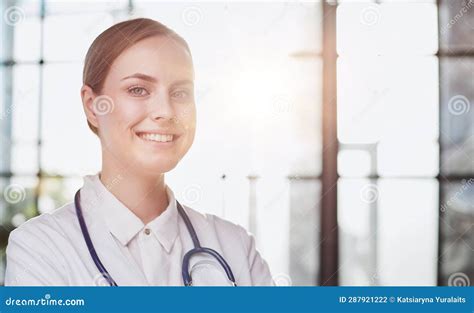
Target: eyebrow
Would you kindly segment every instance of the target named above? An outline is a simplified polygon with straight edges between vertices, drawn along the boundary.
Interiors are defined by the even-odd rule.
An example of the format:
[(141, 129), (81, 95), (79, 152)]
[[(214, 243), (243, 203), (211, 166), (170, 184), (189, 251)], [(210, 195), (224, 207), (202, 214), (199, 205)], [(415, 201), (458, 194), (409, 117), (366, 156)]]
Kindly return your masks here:
[(187, 85), (194, 85), (194, 81), (193, 80), (185, 79), (184, 80), (180, 80), (172, 83), (173, 88), (174, 86)]
[(151, 76), (141, 73), (135, 73), (135, 74), (127, 76), (121, 79), (121, 81), (132, 78), (136, 78), (147, 81), (154, 83), (158, 82), (157, 81), (157, 79)]
[[(151, 76), (141, 73), (135, 73), (135, 74), (127, 76), (121, 79), (121, 81), (132, 78), (135, 78), (155, 83), (158, 81), (157, 79)], [(194, 81), (189, 79), (183, 79), (185, 80), (180, 80), (175, 82), (172, 84), (173, 86), (186, 85), (188, 84), (193, 85), (194, 83)]]

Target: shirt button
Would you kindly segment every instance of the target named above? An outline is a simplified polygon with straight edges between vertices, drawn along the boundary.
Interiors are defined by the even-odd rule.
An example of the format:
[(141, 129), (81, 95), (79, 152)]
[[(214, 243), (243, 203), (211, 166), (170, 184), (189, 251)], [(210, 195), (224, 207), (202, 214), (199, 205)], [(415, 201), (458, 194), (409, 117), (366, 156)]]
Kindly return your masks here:
[(145, 234), (148, 235), (149, 235), (151, 231), (150, 230), (149, 228), (146, 228), (144, 231)]

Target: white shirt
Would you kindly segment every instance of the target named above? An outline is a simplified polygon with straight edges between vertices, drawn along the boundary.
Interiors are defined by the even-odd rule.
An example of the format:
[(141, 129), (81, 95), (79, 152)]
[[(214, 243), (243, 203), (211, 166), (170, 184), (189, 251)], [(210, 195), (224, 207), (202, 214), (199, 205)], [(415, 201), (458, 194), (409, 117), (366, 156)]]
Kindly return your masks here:
[[(101, 261), (118, 285), (183, 285), (182, 272), (182, 262), (184, 254), (194, 247), (189, 233), (177, 210), (174, 194), (167, 185), (169, 204), (163, 213), (146, 225), (113, 195), (102, 183), (97, 174), (84, 176), (84, 185), (80, 192), (83, 215), (96, 251)], [(5, 278), (5, 285), (103, 285), (107, 282), (102, 277), (91, 257), (81, 231), (75, 210), (74, 201), (53, 211), (31, 219), (21, 225), (10, 234), (7, 250), (7, 262)], [(242, 227), (213, 215), (200, 213), (188, 207), (183, 206), (193, 225), (202, 246), (213, 249), (222, 255), (232, 269), (237, 285), (274, 285), (268, 266), (256, 249), (253, 236)], [(190, 265), (194, 285), (226, 285), (228, 282), (219, 264), (210, 256), (199, 254), (191, 258)]]

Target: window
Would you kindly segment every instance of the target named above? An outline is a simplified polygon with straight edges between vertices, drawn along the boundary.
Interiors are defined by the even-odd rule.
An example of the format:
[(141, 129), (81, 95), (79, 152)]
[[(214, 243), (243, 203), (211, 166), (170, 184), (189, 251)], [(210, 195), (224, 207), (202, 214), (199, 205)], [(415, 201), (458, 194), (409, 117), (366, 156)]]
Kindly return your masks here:
[(439, 285), (449, 285), (456, 279), (466, 282), (466, 276), (470, 281), (474, 281), (474, 270), (472, 264), (474, 257), (474, 236), (472, 226), (474, 222), (474, 117), (474, 91), (472, 87), (474, 80), (474, 41), (471, 36), (474, 28), (474, 2), (462, 0), (450, 1), (442, 0), (440, 4), (440, 18), (439, 22), (440, 36), (440, 49), (439, 53), (440, 61), (440, 148), (441, 152), (440, 175), (440, 230), (439, 269)]
[[(166, 178), (181, 201), (201, 211), (216, 214), (247, 227), (256, 237), (258, 246), (269, 263), (279, 284), (315, 285), (317, 275), (318, 241), (321, 156), (321, 92), (322, 84), (321, 33), (322, 5), (317, 2), (274, 3), (254, 2), (235, 3), (219, 2), (174, 2), (137, 0), (133, 1), (41, 1), (10, 1), (4, 8), (20, 18), (1, 29), (7, 34), (9, 49), (2, 56), (2, 81), (4, 102), (6, 117), (2, 122), (2, 191), (15, 185), (19, 195), (26, 195), (24, 200), (14, 205), (2, 198), (0, 205), (1, 223), (5, 230), (2, 234), (1, 247), (5, 248), (8, 232), (23, 221), (40, 213), (50, 211), (72, 200), (74, 193), (82, 184), (81, 175), (96, 173), (100, 168), (100, 144), (87, 126), (79, 95), (84, 57), (89, 46), (98, 34), (113, 24), (127, 18), (148, 17), (156, 19), (172, 28), (187, 40), (191, 48), (195, 65), (198, 126), (195, 142), (187, 157)], [(300, 257), (305, 250), (305, 258)]]
[(79, 95), (84, 55), (93, 39), (102, 31), (116, 22), (135, 17), (150, 17), (166, 24), (183, 36), (191, 46), (196, 73), (197, 132), (193, 147), (177, 168), (167, 175), (167, 182), (182, 202), (201, 211), (218, 215), (244, 226), (256, 236), (258, 248), (269, 263), (276, 282), (281, 285), (449, 285), (455, 277), (474, 279), (474, 236), (472, 226), (474, 219), (474, 92), (472, 87), (474, 82), (474, 2), (469, 0), (370, 1), (343, 1), (233, 2), (225, 1), (181, 2), (134, 0), (96, 1), (8, 0), (0, 4), (2, 9), (0, 63), (0, 268), (4, 267), (4, 251), (10, 231), (29, 218), (72, 201), (74, 193), (82, 184), (81, 176), (100, 171), (100, 143), (87, 126)]
[(472, 40), (467, 34), (474, 15), (465, 1), (441, 1), (439, 9), (434, 1), (399, 2), (383, 1), (350, 2), (342, 0), (338, 7), (338, 137), (340, 144), (338, 170), (340, 177), (338, 188), (339, 254), (339, 284), (347, 285), (448, 285), (449, 277), (460, 273), (472, 277), (473, 273), (468, 261), (472, 259), (473, 235), (468, 225), (473, 221), (472, 173), (473, 169), (473, 112), (469, 112), (473, 97), (471, 85), (473, 81)]
[[(170, 25), (188, 41), (192, 49), (195, 64), (198, 115), (203, 118), (198, 127), (194, 145), (186, 159), (169, 175), (168, 180), (185, 202), (199, 209), (222, 216), (245, 226), (256, 235), (257, 245), (269, 263), (279, 284), (315, 285), (317, 276), (318, 206), (321, 165), (321, 56), (321, 3), (205, 2), (192, 5), (136, 1), (135, 15), (158, 19)], [(303, 260), (299, 250), (309, 252)]]

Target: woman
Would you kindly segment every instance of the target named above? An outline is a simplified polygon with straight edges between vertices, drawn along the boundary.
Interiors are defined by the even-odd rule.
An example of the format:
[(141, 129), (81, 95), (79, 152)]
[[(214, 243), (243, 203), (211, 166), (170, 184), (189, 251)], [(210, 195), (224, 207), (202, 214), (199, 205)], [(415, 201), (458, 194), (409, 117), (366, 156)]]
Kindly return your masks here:
[(193, 94), (194, 73), (192, 59), (188, 45), (178, 34), (156, 21), (142, 18), (122, 22), (111, 27), (98, 36), (92, 44), (86, 56), (83, 74), (82, 101), (89, 128), (99, 137), (102, 148), (102, 168), (98, 174), (85, 177), (83, 186), (75, 197), (75, 201), (52, 212), (29, 220), (11, 233), (7, 250), (6, 285), (254, 285), (273, 285), (273, 281), (267, 264), (256, 250), (253, 237), (241, 227), (212, 215), (206, 215), (179, 204), (172, 191), (165, 183), (164, 174), (174, 168), (190, 148), (195, 135), (196, 115)]

